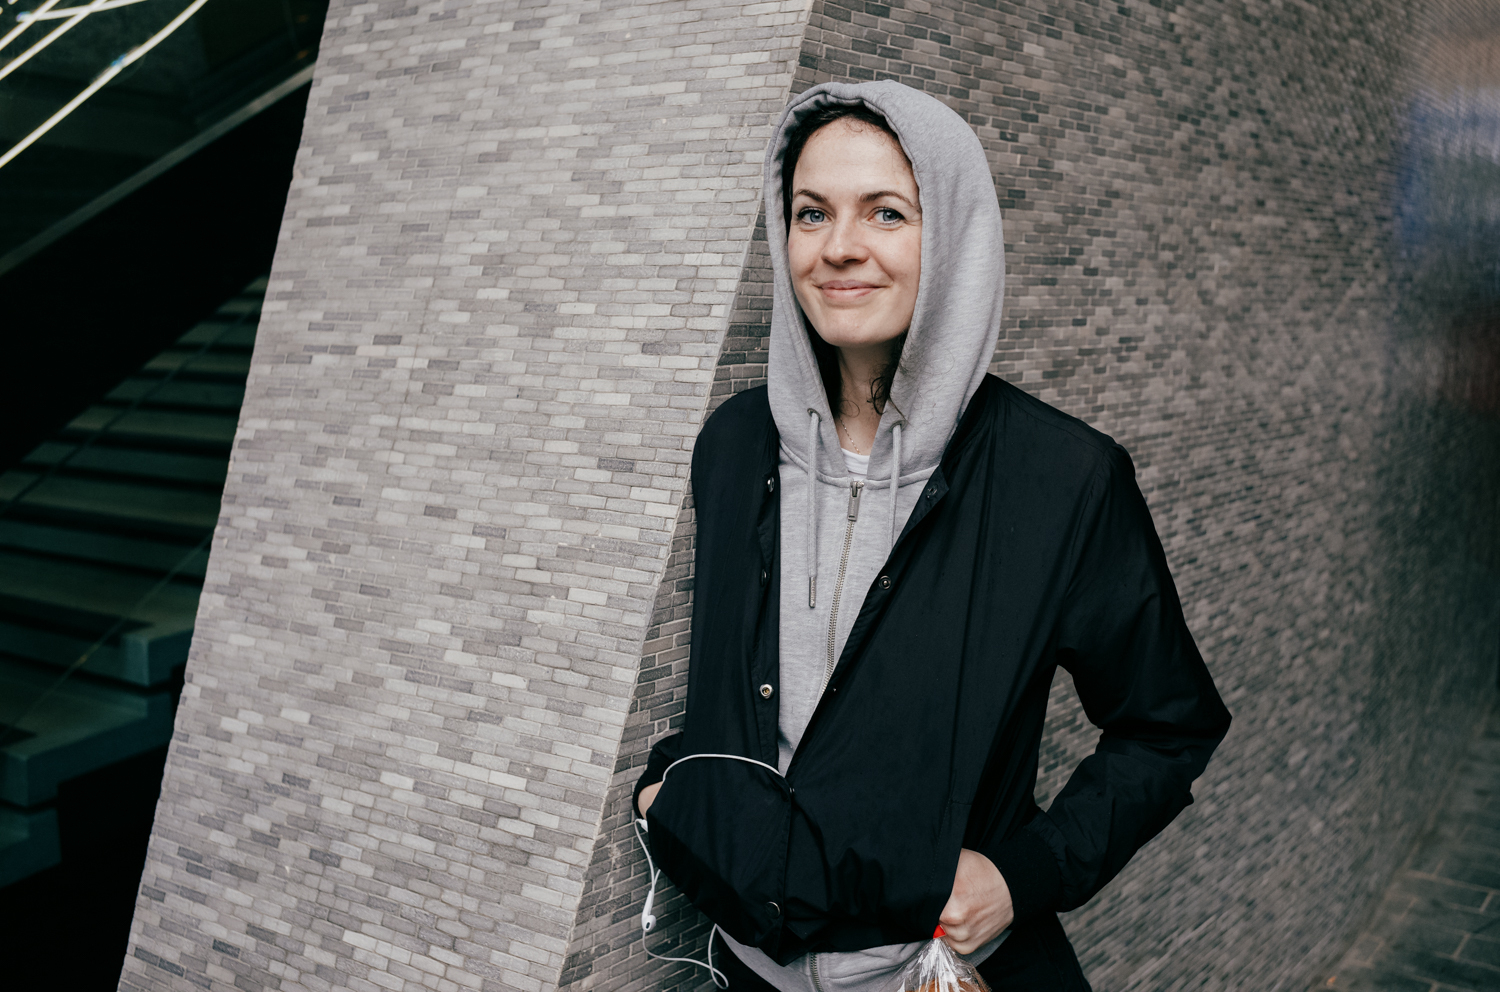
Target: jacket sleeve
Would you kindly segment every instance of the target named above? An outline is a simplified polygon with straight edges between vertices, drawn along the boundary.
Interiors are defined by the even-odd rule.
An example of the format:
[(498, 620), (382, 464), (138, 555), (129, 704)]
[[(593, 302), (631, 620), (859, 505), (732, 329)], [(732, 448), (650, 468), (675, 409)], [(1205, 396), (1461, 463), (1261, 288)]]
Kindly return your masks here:
[(1188, 630), (1166, 560), (1127, 453), (1115, 445), (1096, 479), (1070, 554), (1075, 560), (1054, 640), (1057, 662), (1071, 673), (1086, 715), (1103, 732), (1094, 753), (1082, 761), (1050, 806), (986, 853), (1008, 882), (1018, 923), (1043, 913), (1080, 907), (1121, 870), (1131, 856), (1192, 802), (1190, 788), (1227, 732), (1231, 720)]
[(641, 792), (646, 788), (661, 781), (667, 768), (681, 756), (684, 735), (680, 732), (666, 736), (658, 741), (651, 749), (645, 769), (636, 783), (632, 797), (632, 817), (640, 817), (639, 800)]

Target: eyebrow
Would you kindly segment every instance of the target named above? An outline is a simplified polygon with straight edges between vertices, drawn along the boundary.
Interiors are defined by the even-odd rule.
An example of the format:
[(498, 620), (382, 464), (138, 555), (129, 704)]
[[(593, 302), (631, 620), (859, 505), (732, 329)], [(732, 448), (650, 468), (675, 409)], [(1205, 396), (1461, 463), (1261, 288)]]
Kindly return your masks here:
[[(900, 193), (892, 190), (881, 190), (866, 193), (860, 196), (859, 201), (863, 203), (872, 202), (887, 196), (896, 198), (916, 209), (919, 209), (918, 205)], [(810, 189), (803, 188), (796, 190), (793, 194), (793, 199), (797, 196), (805, 196), (819, 203), (827, 204), (829, 202), (826, 197)]]

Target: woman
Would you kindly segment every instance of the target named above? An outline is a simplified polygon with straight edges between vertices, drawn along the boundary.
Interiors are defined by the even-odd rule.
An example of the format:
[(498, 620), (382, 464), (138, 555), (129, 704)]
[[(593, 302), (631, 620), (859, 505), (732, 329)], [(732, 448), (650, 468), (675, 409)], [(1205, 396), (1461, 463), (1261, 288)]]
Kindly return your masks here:
[[(685, 731), (658, 742), (636, 790), (655, 861), (726, 935), (731, 988), (880, 992), (938, 923), (997, 989), (1088, 989), (1055, 912), (1081, 906), (1182, 809), (1230, 719), (1193, 643), (1128, 456), (1109, 438), (986, 373), (998, 336), (1003, 289), (1003, 237), (987, 160), (973, 131), (939, 101), (893, 82), (818, 85), (791, 101), (767, 158), (765, 191), (775, 286), (768, 387), (733, 396), (703, 426), (691, 471), (697, 516), (695, 597)], [(1048, 691), (1058, 664), (1068, 669), (1101, 740), (1045, 813), (1032, 800)]]

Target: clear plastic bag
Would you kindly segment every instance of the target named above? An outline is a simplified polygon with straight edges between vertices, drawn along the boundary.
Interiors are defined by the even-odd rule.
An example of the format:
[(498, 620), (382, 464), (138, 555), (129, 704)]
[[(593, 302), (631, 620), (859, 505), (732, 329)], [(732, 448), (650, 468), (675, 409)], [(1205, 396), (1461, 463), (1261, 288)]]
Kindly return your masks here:
[(891, 992), (992, 992), (973, 965), (958, 955), (942, 938), (946, 933), (939, 924), (934, 933), (933, 938), (912, 960), (901, 973)]

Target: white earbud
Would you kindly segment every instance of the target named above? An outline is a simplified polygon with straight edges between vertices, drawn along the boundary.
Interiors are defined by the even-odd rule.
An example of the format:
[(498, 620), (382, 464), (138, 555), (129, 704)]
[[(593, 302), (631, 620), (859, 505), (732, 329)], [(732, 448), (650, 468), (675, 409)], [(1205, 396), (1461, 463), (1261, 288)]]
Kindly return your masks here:
[[(707, 969), (714, 985), (719, 989), (727, 989), (729, 985), (727, 977), (713, 963), (713, 939), (720, 930), (717, 924), (712, 927), (707, 945), (707, 961), (699, 961), (689, 958), (664, 956), (654, 952), (644, 944), (645, 935), (653, 931), (657, 924), (657, 919), (652, 912), (660, 871), (655, 868), (644, 832), (649, 830), (646, 818), (636, 818), (633, 823), (638, 842), (646, 859), (648, 869), (649, 887), (640, 919), (643, 933), (643, 948), (649, 957), (664, 961), (686, 963)], [(667, 775), (679, 764), (692, 759), (713, 758), (733, 760), (760, 766), (779, 778), (783, 777), (777, 769), (757, 760), (737, 755), (719, 754), (696, 754), (686, 756), (671, 763), (664, 771), (661, 781), (665, 782)]]
[[(654, 901), (658, 873), (650, 863), (649, 850), (647, 856), (650, 867), (650, 886), (643, 907), (641, 918), (641, 926), (643, 934), (651, 932), (656, 927), (657, 919), (652, 912)], [(635, 822), (638, 838), (642, 830), (649, 831), (648, 822), (643, 818), (637, 818)], [(641, 847), (646, 850), (644, 842)]]

